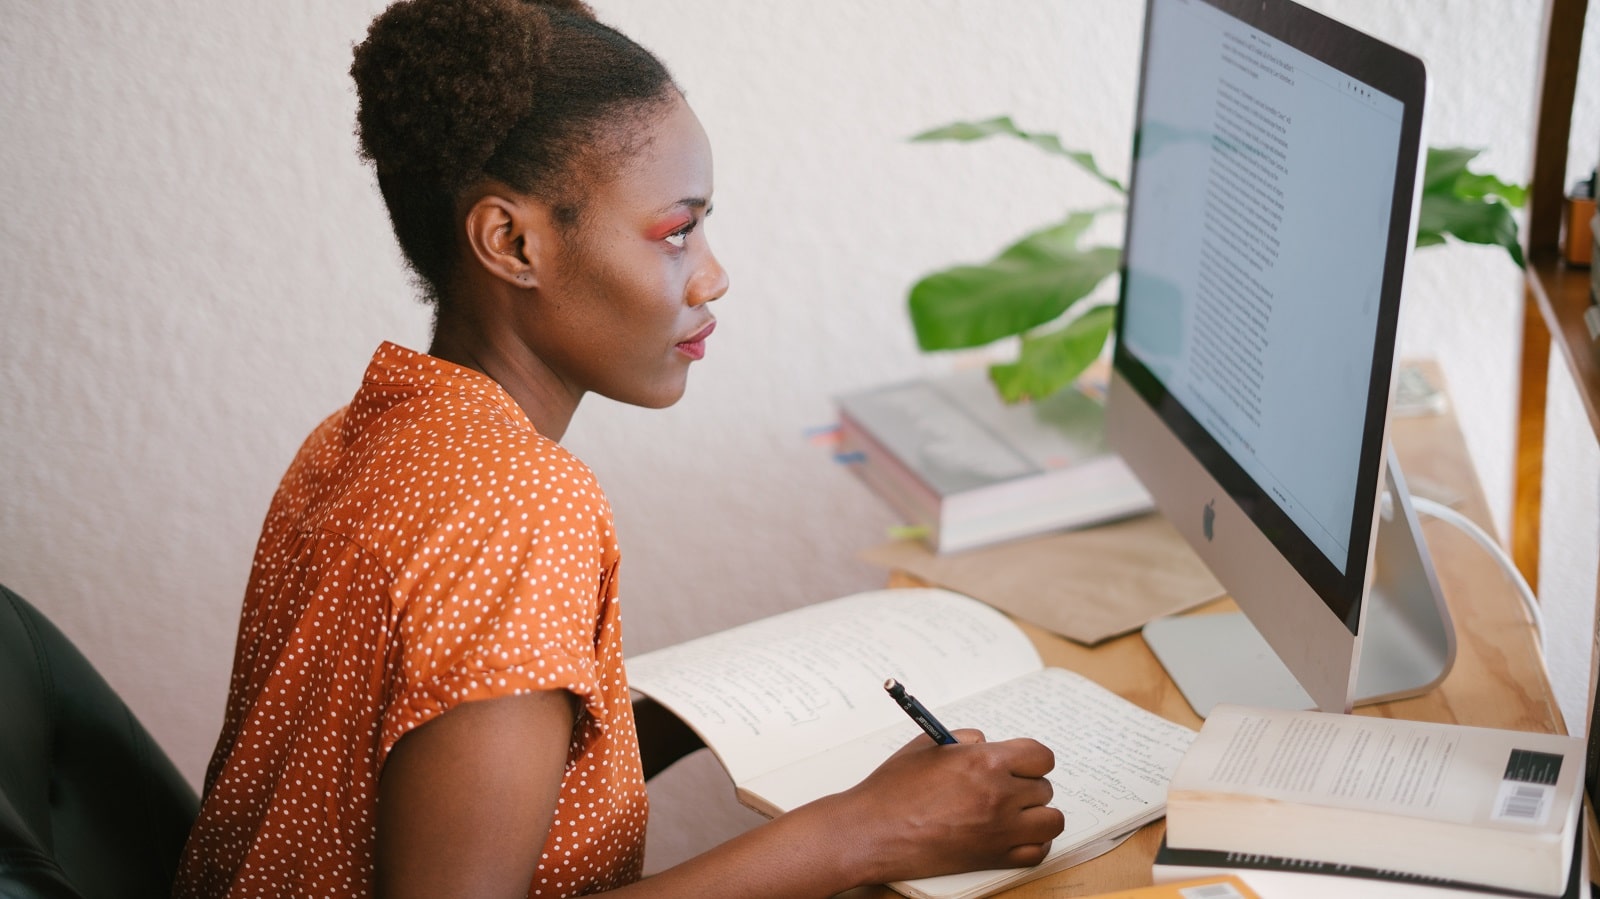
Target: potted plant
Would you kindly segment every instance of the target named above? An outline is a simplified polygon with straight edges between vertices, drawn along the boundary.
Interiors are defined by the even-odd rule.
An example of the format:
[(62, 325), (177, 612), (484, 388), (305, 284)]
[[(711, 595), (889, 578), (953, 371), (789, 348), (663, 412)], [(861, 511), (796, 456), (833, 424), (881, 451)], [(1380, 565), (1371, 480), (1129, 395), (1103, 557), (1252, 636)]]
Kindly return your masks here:
[[(1118, 205), (1070, 212), (1065, 219), (1029, 233), (984, 264), (954, 266), (922, 277), (909, 291), (908, 306), (919, 347), (925, 351), (972, 348), (1019, 336), (1021, 349), (1014, 361), (990, 365), (990, 377), (1006, 402), (1047, 396), (1072, 383), (1101, 353), (1114, 321), (1114, 300), (1091, 295), (1119, 267), (1121, 252), (1116, 246), (1081, 246), (1080, 240), (1099, 214), (1119, 209)], [(1480, 151), (1460, 148), (1429, 148), (1423, 180), (1416, 247), (1444, 244), (1448, 239), (1504, 247), (1519, 267), (1524, 265), (1513, 209), (1524, 205), (1526, 189), (1467, 168)], [(1126, 186), (1101, 170), (1089, 153), (1065, 148), (1055, 135), (1024, 131), (1004, 116), (976, 122), (958, 122), (915, 135), (914, 141), (975, 141), (997, 136), (1016, 138), (1072, 163), (1113, 192), (1119, 200), (1126, 197)]]

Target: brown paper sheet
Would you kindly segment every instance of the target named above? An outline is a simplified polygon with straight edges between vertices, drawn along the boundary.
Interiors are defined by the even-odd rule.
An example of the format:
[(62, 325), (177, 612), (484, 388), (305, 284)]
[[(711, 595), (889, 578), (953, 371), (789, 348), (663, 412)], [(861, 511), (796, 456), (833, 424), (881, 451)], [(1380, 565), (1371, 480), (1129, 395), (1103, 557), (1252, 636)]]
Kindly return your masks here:
[(869, 549), (860, 556), (869, 563), (903, 571), (940, 586), (970, 595), (1007, 613), (1087, 646), (1136, 630), (1153, 619), (1190, 608), (1222, 595), (1222, 588), (1179, 533), (1160, 515), (1149, 514), (1092, 528), (1057, 533), (944, 556), (936, 555), (921, 541), (897, 540)]

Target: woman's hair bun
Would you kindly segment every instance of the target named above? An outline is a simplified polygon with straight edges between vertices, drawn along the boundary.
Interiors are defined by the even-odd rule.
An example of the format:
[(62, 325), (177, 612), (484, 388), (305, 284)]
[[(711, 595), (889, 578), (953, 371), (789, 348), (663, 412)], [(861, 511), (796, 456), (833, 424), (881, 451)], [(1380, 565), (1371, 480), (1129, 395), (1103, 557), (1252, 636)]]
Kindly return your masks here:
[(643, 121), (637, 112), (673, 97), (672, 77), (649, 51), (595, 19), (588, 5), (577, 0), (400, 0), (379, 15), (356, 50), (350, 72), (358, 92), (357, 131), (362, 156), (372, 163), (400, 246), (431, 297), (438, 301), (456, 263), (455, 204), (462, 191), (487, 178), (551, 204), (561, 224), (577, 223), (587, 187), (596, 171), (631, 145), (629, 130)]
[(582, 16), (591, 19), (595, 17), (591, 8), (581, 0), (532, 0), (533, 4)]
[(576, 2), (523, 3), (518, 0), (404, 0), (388, 8), (370, 26), (366, 40), (356, 48), (351, 69), (360, 96), (357, 123), (362, 156), (372, 161), (379, 174), (420, 176), (456, 187), (480, 170), (512, 127), (532, 109), (551, 34), (548, 11), (591, 16), (586, 4)]

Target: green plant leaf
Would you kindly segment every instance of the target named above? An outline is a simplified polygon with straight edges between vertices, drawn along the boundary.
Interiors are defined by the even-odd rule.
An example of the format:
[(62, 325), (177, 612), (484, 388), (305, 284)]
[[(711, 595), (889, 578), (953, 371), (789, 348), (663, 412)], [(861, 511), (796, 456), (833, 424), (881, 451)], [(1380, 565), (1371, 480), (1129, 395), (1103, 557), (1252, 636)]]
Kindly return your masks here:
[(1463, 199), (1481, 199), (1498, 198), (1511, 207), (1520, 208), (1526, 204), (1527, 190), (1523, 186), (1505, 183), (1493, 175), (1467, 172), (1458, 176), (1454, 185), (1454, 194)]
[(1480, 200), (1497, 197), (1511, 207), (1520, 208), (1525, 204), (1527, 191), (1524, 186), (1507, 183), (1492, 175), (1471, 172), (1467, 165), (1482, 151), (1466, 148), (1429, 148), (1425, 170), (1423, 192), (1436, 194), (1448, 192), (1463, 200)]
[(1495, 198), (1480, 200), (1464, 200), (1451, 194), (1423, 194), (1419, 213), (1416, 246), (1421, 247), (1444, 243), (1446, 234), (1466, 242), (1503, 247), (1519, 267), (1525, 268), (1525, 262), (1519, 240), (1517, 223), (1509, 206)]
[(1080, 248), (1077, 242), (1094, 218), (1095, 212), (1078, 212), (1056, 225), (1030, 234), (985, 264), (958, 266), (930, 274), (912, 286), (908, 304), (919, 347), (926, 351), (980, 346), (1028, 331), (1054, 320), (1118, 269), (1121, 251), (1113, 247)]
[(1481, 151), (1465, 148), (1429, 148), (1418, 217), (1417, 248), (1445, 243), (1447, 235), (1466, 242), (1503, 247), (1519, 267), (1525, 267), (1513, 207), (1520, 207), (1526, 200), (1526, 188), (1508, 184), (1493, 176), (1471, 172), (1467, 166)]
[(1004, 400), (1010, 402), (1047, 397), (1068, 386), (1100, 355), (1115, 321), (1115, 305), (1095, 305), (1079, 315), (1064, 327), (1042, 334), (1024, 336), (1020, 356), (1015, 362), (993, 365), (989, 370), (991, 379)]
[(1011, 136), (1022, 140), (1048, 153), (1069, 159), (1097, 180), (1120, 193), (1126, 193), (1125, 186), (1102, 171), (1089, 152), (1068, 149), (1062, 145), (1058, 137), (1052, 134), (1025, 131), (1017, 127), (1009, 116), (1000, 116), (991, 119), (975, 122), (961, 121), (925, 131), (913, 136), (912, 141), (925, 142), (950, 140), (968, 142), (995, 136)]
[(1430, 147), (1427, 152), (1425, 166), (1423, 192), (1427, 193), (1450, 189), (1458, 177), (1467, 171), (1467, 165), (1482, 151), (1468, 148), (1436, 148)]

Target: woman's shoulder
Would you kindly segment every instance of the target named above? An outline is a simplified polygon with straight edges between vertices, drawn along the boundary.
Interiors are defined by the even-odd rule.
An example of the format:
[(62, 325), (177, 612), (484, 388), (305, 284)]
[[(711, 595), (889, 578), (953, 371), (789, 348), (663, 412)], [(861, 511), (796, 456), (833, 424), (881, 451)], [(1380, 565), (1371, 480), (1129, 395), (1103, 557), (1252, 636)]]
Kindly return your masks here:
[(375, 446), (367, 470), (403, 475), (414, 489), (430, 488), (447, 493), (510, 493), (522, 498), (540, 495), (563, 496), (573, 500), (588, 497), (603, 505), (604, 497), (592, 469), (559, 443), (539, 433), (524, 416), (495, 403), (485, 403), (471, 397), (432, 396), (416, 403)]

